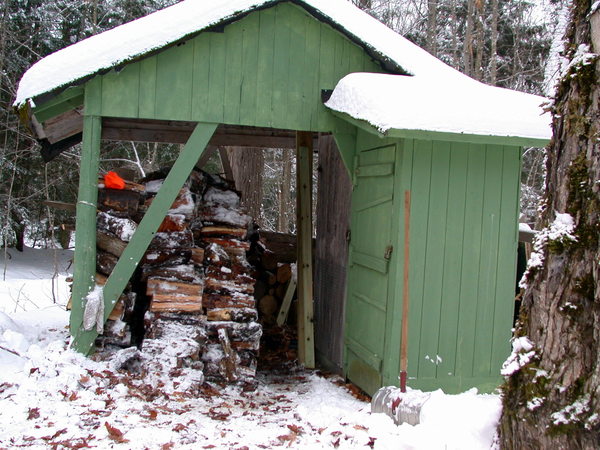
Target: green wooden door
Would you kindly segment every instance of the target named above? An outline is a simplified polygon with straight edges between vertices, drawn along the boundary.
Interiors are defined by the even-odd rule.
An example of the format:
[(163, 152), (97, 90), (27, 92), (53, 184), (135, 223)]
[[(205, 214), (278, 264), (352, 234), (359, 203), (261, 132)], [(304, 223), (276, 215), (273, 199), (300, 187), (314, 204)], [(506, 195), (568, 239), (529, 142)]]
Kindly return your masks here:
[(346, 374), (348, 378), (368, 393), (373, 394), (382, 384), (382, 372), (385, 355), (386, 318), (388, 309), (388, 290), (389, 264), (393, 248), (392, 225), (394, 182), (395, 145), (360, 151), (357, 157), (353, 182), (351, 232), (345, 336)]

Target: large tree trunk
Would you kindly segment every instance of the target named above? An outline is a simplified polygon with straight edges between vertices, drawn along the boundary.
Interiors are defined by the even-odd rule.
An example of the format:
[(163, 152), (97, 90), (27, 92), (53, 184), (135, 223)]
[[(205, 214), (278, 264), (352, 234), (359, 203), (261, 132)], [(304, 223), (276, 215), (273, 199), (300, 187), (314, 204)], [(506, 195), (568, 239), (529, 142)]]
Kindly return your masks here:
[(437, 56), (437, 0), (428, 0), (427, 5), (427, 37), (426, 48), (433, 56)]
[(473, 76), (473, 64), (474, 24), (475, 4), (475, 0), (467, 0), (467, 10), (466, 27), (463, 46), (463, 71), (466, 75)]
[(497, 50), (498, 36), (498, 29), (499, 9), (498, 0), (491, 0), (492, 17), (491, 22), (491, 39), (490, 62), (490, 85), (496, 85), (497, 81), (497, 62), (498, 54)]
[(277, 232), (288, 233), (290, 232), (290, 219), (294, 214), (291, 196), (291, 177), (292, 155), (288, 149), (283, 149), (281, 152), (282, 176), (278, 196), (278, 213)]
[(246, 209), (247, 213), (255, 219), (259, 224), (261, 221), (261, 206), (263, 194), (263, 171), (264, 161), (263, 150), (258, 148), (229, 147), (228, 151), (231, 167), (235, 180), (236, 189), (241, 192), (241, 198), (242, 206)]
[(504, 386), (503, 412), (499, 428), (501, 445), (505, 448), (600, 449), (600, 290), (598, 282), (600, 278), (600, 205), (599, 84), (600, 63), (598, 57), (588, 52), (600, 53), (600, 11), (590, 16), (590, 0), (575, 0), (567, 40), (566, 54), (572, 62), (569, 70), (560, 82), (554, 106), (554, 139), (548, 150), (546, 199), (542, 222), (546, 230), (556, 231), (557, 217), (568, 224), (568, 214), (573, 218), (572, 238), (564, 234), (560, 237), (546, 233), (546, 239), (537, 238), (536, 251), (543, 256), (543, 264), (529, 270), (520, 321), (516, 332), (522, 347), (520, 352), (513, 351), (513, 368)]

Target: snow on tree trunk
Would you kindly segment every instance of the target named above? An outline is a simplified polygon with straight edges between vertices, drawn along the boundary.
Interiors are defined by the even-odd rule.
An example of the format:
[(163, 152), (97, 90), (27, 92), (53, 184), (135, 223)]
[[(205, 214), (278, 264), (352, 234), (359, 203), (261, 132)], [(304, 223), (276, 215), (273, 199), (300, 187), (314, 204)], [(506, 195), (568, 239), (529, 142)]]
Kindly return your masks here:
[(598, 137), (600, 132), (600, 87), (599, 83), (600, 63), (600, 11), (590, 11), (590, 0), (575, 0), (566, 39), (566, 54), (570, 62), (563, 72), (554, 103), (554, 139), (548, 151), (545, 205), (541, 220), (546, 227), (537, 239), (535, 264), (530, 263), (520, 321), (517, 327), (513, 353), (505, 365), (504, 374), (508, 377), (503, 388), (503, 413), (499, 427), (501, 448), (524, 448), (583, 449), (600, 448), (600, 249), (600, 146)]

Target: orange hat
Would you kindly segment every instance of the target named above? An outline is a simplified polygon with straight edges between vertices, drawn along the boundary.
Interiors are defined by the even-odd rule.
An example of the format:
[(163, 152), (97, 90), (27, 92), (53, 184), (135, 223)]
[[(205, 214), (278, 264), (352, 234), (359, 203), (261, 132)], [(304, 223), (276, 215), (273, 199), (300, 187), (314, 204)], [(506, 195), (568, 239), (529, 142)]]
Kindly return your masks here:
[(116, 172), (110, 171), (105, 174), (104, 179), (104, 183), (106, 188), (116, 189), (121, 190), (125, 188), (125, 182)]

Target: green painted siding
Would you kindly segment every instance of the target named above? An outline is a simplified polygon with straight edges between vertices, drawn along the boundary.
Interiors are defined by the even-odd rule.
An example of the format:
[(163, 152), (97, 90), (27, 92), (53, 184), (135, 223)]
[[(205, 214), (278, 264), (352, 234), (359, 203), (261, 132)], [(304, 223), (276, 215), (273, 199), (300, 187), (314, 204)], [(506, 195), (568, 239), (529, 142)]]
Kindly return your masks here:
[[(451, 393), (475, 386), (489, 391), (499, 384), (499, 368), (509, 351), (516, 255), (520, 148), (472, 139), (471, 143), (457, 141), (457, 136), (406, 135), (383, 139), (342, 122), (322, 105), (321, 89), (332, 89), (347, 72), (382, 70), (361, 48), (330, 27), (323, 24), (295, 5), (281, 4), (252, 14), (225, 27), (224, 32), (204, 32), (186, 42), (89, 81), (85, 93), (94, 93), (94, 101), (86, 105), (85, 115), (208, 122), (315, 131), (334, 131), (342, 157), (354, 180), (351, 250), (347, 299), (345, 341), (345, 369), (350, 378), (371, 393), (378, 385), (398, 383), (403, 279), (404, 191), (411, 191), (409, 350), (409, 386), (426, 389), (442, 388)], [(389, 260), (384, 256), (388, 245), (394, 246)]]
[(415, 387), (445, 386), (449, 389), (465, 389), (473, 385), (489, 389), (500, 382), (499, 369), (510, 350), (509, 342), (512, 316), (516, 265), (520, 148), (492, 145), (451, 143), (439, 141), (414, 141), (410, 187), (413, 195), (411, 222), (409, 377), (416, 377)]
[[(401, 327), (404, 214), (403, 210), (404, 190), (410, 190), (412, 198), (410, 229), (410, 260), (409, 357), (408, 370), (410, 386), (425, 389), (442, 388), (449, 392), (457, 392), (475, 386), (488, 391), (492, 390), (500, 383), (499, 368), (511, 350), (509, 343), (513, 306), (517, 237), (520, 149), (516, 147), (424, 140), (383, 140), (359, 130), (357, 141), (358, 151), (396, 142), (396, 173), (393, 204), (393, 220), (394, 252), (389, 267), (387, 315), (382, 365), (383, 384), (398, 384)], [(353, 218), (352, 240), (361, 242), (374, 235), (375, 224), (365, 228)], [(352, 316), (360, 304), (352, 298), (356, 286), (362, 286), (349, 276), (348, 311)], [(368, 311), (362, 307), (359, 315), (361, 323), (367, 320)], [(357, 357), (347, 348), (347, 364)], [(358, 319), (347, 317), (349, 327)], [(372, 390), (367, 380), (358, 380)], [(382, 335), (378, 327), (372, 335)], [(366, 379), (369, 372), (365, 371), (360, 375)]]
[(127, 65), (119, 71), (114, 70), (102, 76), (102, 116), (197, 121), (316, 131), (332, 131), (338, 122), (323, 105), (321, 99), (321, 89), (332, 89), (343, 76), (351, 72), (361, 71), (382, 72), (381, 68), (361, 48), (327, 25), (316, 20), (301, 8), (290, 4), (280, 4), (271, 8), (251, 13), (241, 20), (226, 26), (224, 32), (205, 32), (186, 42), (138, 62)]

